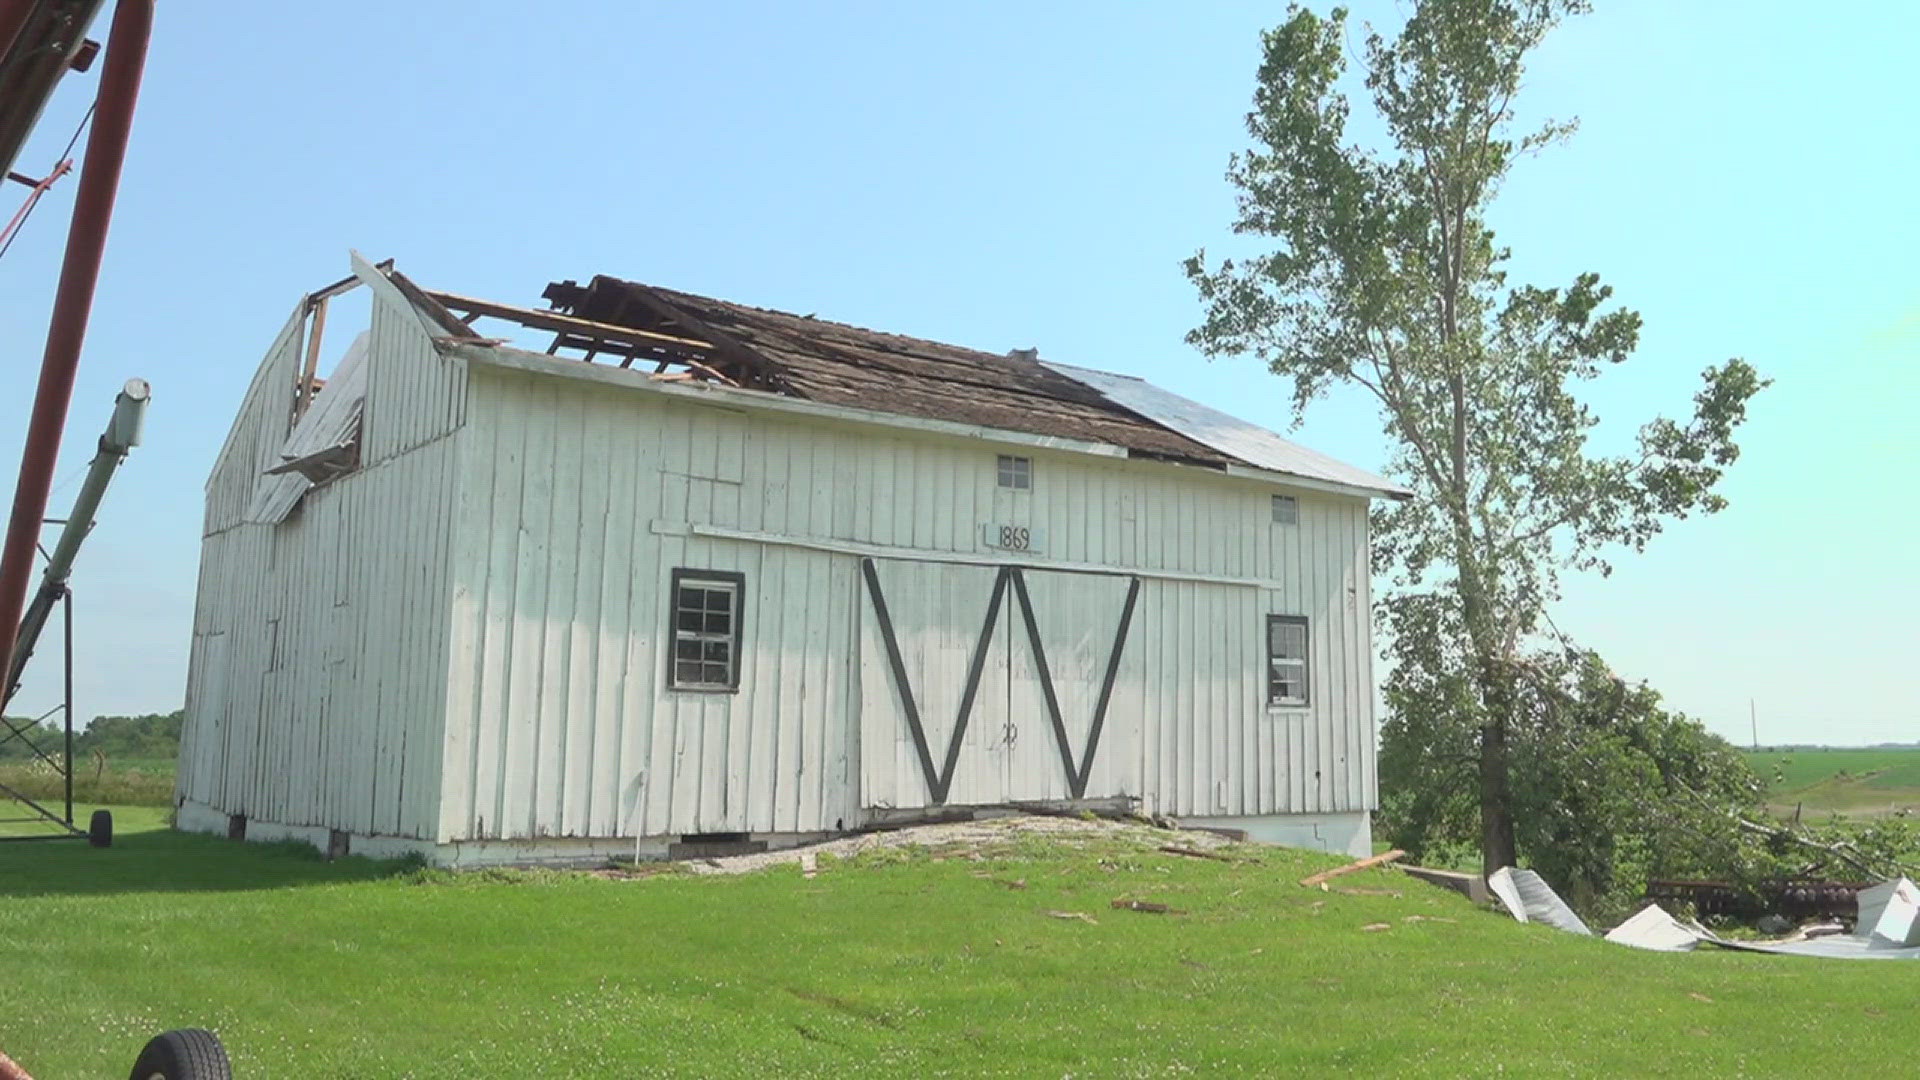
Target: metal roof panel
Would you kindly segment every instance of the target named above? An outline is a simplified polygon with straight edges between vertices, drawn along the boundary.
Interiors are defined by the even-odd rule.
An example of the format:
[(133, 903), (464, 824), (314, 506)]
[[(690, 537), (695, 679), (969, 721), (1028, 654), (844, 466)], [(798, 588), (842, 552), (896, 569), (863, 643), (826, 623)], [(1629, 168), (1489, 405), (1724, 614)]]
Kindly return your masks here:
[(1165, 390), (1136, 377), (1043, 361), (1044, 366), (1092, 387), (1115, 404), (1208, 447), (1254, 467), (1298, 477), (1344, 485), (1398, 498), (1411, 497), (1412, 492), (1399, 484), (1290, 441), (1270, 431)]

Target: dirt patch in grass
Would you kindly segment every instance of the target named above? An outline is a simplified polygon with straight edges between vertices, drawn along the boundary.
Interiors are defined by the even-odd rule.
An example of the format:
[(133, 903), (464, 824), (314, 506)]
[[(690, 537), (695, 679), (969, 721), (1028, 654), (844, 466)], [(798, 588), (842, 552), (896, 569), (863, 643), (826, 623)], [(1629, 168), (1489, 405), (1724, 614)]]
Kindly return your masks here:
[[(962, 822), (947, 822), (879, 831), (783, 850), (716, 858), (689, 860), (680, 864), (686, 872), (697, 874), (739, 874), (826, 858), (849, 860), (910, 852), (927, 854), (937, 858), (984, 859), (1017, 851), (1024, 844), (1036, 842), (1086, 850), (1109, 849), (1147, 853), (1172, 844), (1208, 853), (1238, 846), (1214, 833), (1161, 828), (1141, 823), (1101, 819), (1028, 815), (1021, 815)], [(635, 873), (645, 875), (645, 864), (634, 868)]]

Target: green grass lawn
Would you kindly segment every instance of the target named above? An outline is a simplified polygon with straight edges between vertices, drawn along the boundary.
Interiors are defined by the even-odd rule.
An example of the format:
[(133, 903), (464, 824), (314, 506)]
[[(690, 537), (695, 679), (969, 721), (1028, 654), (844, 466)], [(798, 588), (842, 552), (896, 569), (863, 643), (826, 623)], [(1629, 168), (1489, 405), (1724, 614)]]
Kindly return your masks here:
[[(1806, 1075), (1878, 1070), (1911, 1058), (1912, 973), (1904, 967), (1719, 953), (1654, 955), (1513, 922), (1385, 869), (1345, 876), (1332, 892), (1299, 888), (1297, 878), (1339, 860), (1272, 849), (1236, 848), (1254, 861), (1226, 863), (1175, 856), (1112, 839), (1077, 847), (1028, 837), (973, 857), (892, 851), (822, 864), (811, 880), (790, 865), (736, 878), (668, 872), (629, 881), (560, 873), (456, 875), (162, 832), (151, 812), (124, 811), (113, 849), (66, 843), (0, 845), (0, 937), (11, 1004), (0, 1021), (0, 1047), (40, 1078), (123, 1076), (145, 1038), (172, 1026), (209, 1026), (221, 1034), (242, 1077), (701, 1076), (1157, 1076), (1183, 1073), (1445, 1075)], [(1147, 914), (1110, 908), (1121, 896), (1169, 903), (1186, 914)]]
[(1902, 809), (1920, 813), (1920, 750), (1833, 749), (1747, 753), (1749, 763), (1770, 786), (1769, 805), (1775, 812), (1820, 815), (1835, 813), (1851, 816), (1881, 815)]

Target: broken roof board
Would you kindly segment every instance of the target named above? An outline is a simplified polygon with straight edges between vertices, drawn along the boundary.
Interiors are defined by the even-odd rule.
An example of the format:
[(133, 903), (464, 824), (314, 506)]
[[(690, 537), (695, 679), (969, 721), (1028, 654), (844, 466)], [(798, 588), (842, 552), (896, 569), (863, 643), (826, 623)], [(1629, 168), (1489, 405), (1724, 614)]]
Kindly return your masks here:
[(676, 307), (689, 309), (705, 323), (736, 338), (778, 364), (794, 389), (812, 400), (929, 418), (954, 419), (989, 426), (1107, 443), (1153, 456), (1221, 466), (1226, 460), (1205, 445), (1112, 406), (1097, 392), (1030, 359), (1006, 356), (658, 289)]
[(1410, 497), (1411, 492), (1401, 485), (1285, 439), (1265, 429), (1160, 388), (1140, 378), (1045, 361), (1044, 366), (1090, 386), (1118, 406), (1245, 463), (1265, 470), (1399, 498)]

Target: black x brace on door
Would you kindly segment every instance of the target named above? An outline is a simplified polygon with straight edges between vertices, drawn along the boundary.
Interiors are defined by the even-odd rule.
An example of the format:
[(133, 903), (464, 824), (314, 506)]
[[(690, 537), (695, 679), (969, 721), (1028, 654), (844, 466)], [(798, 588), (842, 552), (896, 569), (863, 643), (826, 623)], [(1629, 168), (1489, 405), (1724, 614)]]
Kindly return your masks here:
[(946, 803), (1004, 596), (1011, 585), (1022, 616), (1071, 797), (1084, 797), (1125, 647), (1140, 588), (1140, 578), (1131, 577), (1083, 752), (1076, 765), (1022, 568), (1009, 565), (998, 570), (981, 632), (973, 650), (956, 720), (946, 747), (944, 761), (936, 767), (873, 558), (863, 558), (861, 565), (901, 705), (934, 806)]

